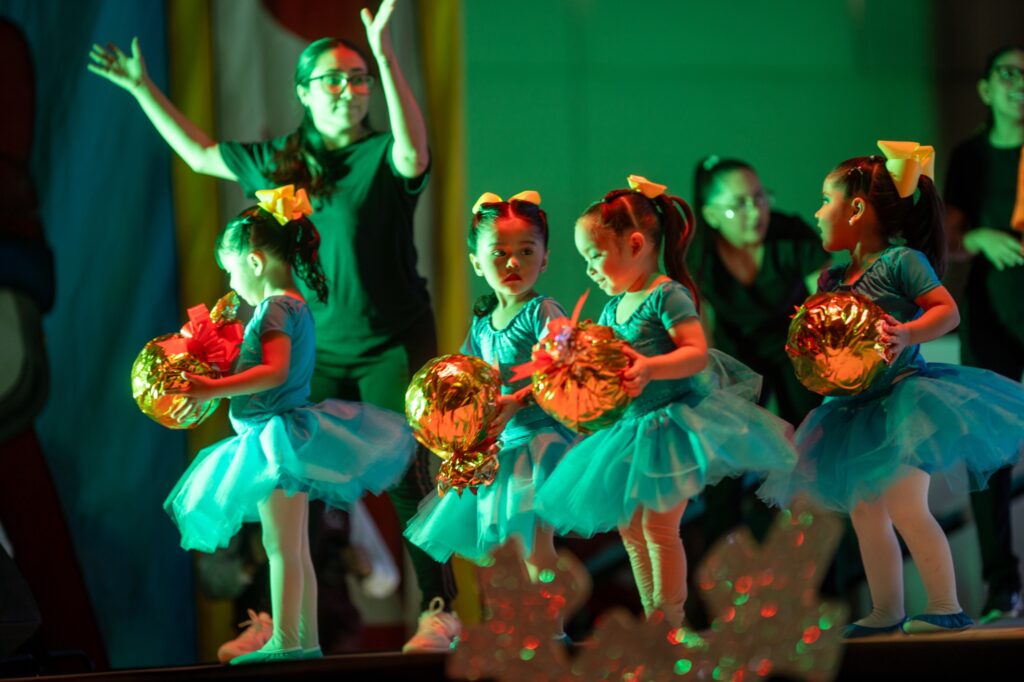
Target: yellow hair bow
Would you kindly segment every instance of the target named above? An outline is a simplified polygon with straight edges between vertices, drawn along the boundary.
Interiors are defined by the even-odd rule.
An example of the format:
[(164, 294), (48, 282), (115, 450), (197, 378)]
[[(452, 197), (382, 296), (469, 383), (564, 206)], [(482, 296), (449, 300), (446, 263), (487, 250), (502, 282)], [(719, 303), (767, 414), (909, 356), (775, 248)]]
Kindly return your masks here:
[[(509, 202), (514, 200), (521, 201), (537, 205), (541, 205), (541, 196), (537, 191), (531, 190), (524, 190), (509, 198)], [(472, 213), (476, 214), (482, 205), (488, 203), (500, 203), (506, 200), (496, 194), (491, 192), (484, 192), (477, 200), (473, 206)]]
[(305, 191), (302, 187), (296, 191), (294, 185), (290, 184), (273, 189), (259, 190), (255, 192), (259, 206), (274, 216), (280, 225), (286, 225), (289, 221), (298, 219), (305, 215), (311, 215), (313, 211)]
[(878, 140), (877, 145), (887, 159), (885, 165), (893, 179), (897, 190), (901, 198), (909, 197), (914, 193), (921, 175), (934, 179), (934, 148), (930, 146), (923, 146), (913, 141), (890, 141)]
[(647, 198), (652, 199), (665, 193), (668, 186), (655, 183), (639, 175), (628, 175), (627, 182), (631, 189), (642, 194)]

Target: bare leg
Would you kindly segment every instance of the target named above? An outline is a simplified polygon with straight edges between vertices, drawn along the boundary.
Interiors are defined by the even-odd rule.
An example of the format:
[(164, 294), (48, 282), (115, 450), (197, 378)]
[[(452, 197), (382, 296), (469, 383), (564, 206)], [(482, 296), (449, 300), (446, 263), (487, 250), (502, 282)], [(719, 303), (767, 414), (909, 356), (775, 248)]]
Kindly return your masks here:
[(619, 527), (619, 532), (630, 561), (642, 605), (645, 615), (649, 616), (653, 610), (653, 582), (651, 561), (643, 528), (643, 508), (638, 508), (627, 525)]
[(303, 544), (308, 545), (308, 530), (305, 524), (308, 504), (306, 494), (299, 494), (289, 497), (281, 489), (276, 489), (269, 498), (258, 505), (263, 533), (263, 542), (269, 562), (272, 614), (274, 622), (274, 634), (261, 650), (265, 652), (295, 649), (300, 646), (299, 624), (304, 592), (304, 569), (302, 557)]

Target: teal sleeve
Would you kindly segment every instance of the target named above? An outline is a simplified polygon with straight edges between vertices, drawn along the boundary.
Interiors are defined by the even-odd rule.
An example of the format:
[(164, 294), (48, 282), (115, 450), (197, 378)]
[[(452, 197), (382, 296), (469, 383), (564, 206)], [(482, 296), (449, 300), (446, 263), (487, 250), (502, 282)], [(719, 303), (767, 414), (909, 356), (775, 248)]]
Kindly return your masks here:
[(534, 320), (535, 326), (535, 338), (540, 339), (546, 335), (548, 322), (551, 320), (568, 316), (564, 309), (556, 300), (549, 298), (545, 298), (538, 306), (537, 313)]
[(292, 337), (295, 317), (294, 303), (283, 297), (276, 297), (268, 300), (259, 323), (259, 337), (271, 332), (282, 332)]
[(678, 283), (673, 283), (663, 288), (662, 303), (660, 313), (661, 320), (666, 329), (670, 329), (676, 325), (688, 319), (699, 317), (689, 289)]
[(896, 262), (896, 280), (901, 290), (910, 300), (914, 300), (942, 284), (932, 266), (925, 255), (919, 251), (907, 248), (902, 250), (900, 257)]

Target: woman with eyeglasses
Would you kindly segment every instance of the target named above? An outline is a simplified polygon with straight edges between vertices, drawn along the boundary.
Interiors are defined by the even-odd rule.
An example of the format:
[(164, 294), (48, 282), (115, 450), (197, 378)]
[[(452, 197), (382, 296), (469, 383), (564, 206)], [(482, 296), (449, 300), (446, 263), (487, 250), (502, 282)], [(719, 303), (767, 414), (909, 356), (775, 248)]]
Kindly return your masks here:
[[(829, 260), (817, 233), (799, 217), (772, 210), (772, 199), (754, 168), (745, 161), (712, 155), (699, 162), (695, 170), (693, 202), (698, 224), (687, 262), (702, 297), (712, 345), (738, 359), (763, 376), (761, 404), (766, 406), (772, 398), (779, 416), (797, 425), (822, 399), (799, 384), (784, 350), (790, 315), (814, 287), (819, 273)], [(738, 525), (747, 524), (758, 538), (767, 532), (773, 514), (745, 487), (743, 479), (726, 479), (702, 492), (705, 508), (701, 528), (706, 547)]]
[[(370, 130), (367, 117), (373, 79), (369, 61), (357, 45), (340, 38), (323, 38), (312, 43), (300, 54), (294, 76), (294, 91), (305, 112), (296, 131), (257, 143), (217, 142), (184, 117), (150, 79), (136, 38), (129, 56), (114, 45), (92, 47), (90, 70), (130, 92), (167, 143), (196, 172), (239, 182), (248, 196), (265, 187), (293, 184), (305, 188), (315, 210), (312, 217), (321, 233), (320, 257), (330, 286), (326, 303), (313, 303), (315, 296), (307, 296), (315, 322), (317, 349), (311, 401), (335, 398), (365, 402), (403, 413), (404, 392), (412, 373), (437, 354), (434, 320), (425, 280), (418, 274), (413, 236), (413, 215), (419, 195), (427, 183), (430, 155), (423, 116), (395, 58), (388, 26), (397, 0), (383, 0), (375, 16), (364, 8), (361, 16), (388, 106), (390, 133)], [(435, 562), (419, 548), (406, 542), (422, 595), (422, 612), (417, 632), (406, 645), (406, 651), (447, 651), (461, 627), (450, 606), (456, 592), (450, 565)], [(435, 489), (426, 453), (421, 448), (403, 481), (388, 492), (403, 528), (416, 511), (419, 502)]]
[[(1019, 382), (1024, 372), (1024, 256), (1021, 235), (1024, 225), (1010, 226), (1016, 202), (1024, 202), (1018, 195), (1024, 149), (1024, 46), (1006, 46), (991, 53), (976, 89), (989, 114), (987, 124), (976, 134), (959, 145), (952, 152), (945, 188), (946, 221), (951, 253), (970, 260), (966, 286), (960, 304), (961, 363), (990, 370)], [(1001, 469), (989, 479), (989, 489), (970, 495), (980, 544), (983, 576), (989, 591), (980, 619), (982, 623), (1022, 614), (1021, 583), (1017, 557), (1013, 554), (1011, 518), (1012, 468)]]

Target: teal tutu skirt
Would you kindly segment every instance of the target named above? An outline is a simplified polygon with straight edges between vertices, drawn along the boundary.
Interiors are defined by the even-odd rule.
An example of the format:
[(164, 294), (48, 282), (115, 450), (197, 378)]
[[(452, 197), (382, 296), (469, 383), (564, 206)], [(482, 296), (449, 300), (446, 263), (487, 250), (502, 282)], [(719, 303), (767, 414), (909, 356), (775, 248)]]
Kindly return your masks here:
[(627, 416), (606, 429), (593, 433), (572, 448), (539, 492), (537, 501), (540, 518), (561, 534), (572, 532), (586, 536), (627, 524), (639, 507), (665, 511), (698, 494), (703, 488), (724, 478), (752, 472), (764, 474), (789, 472), (797, 458), (790, 440), (792, 426), (731, 391), (718, 389), (707, 393), (692, 391), (663, 406), (634, 417)]
[(796, 468), (789, 476), (769, 476), (760, 493), (776, 503), (787, 504), (795, 493), (802, 492), (821, 505), (846, 514), (862, 500), (873, 500), (905, 474), (907, 466), (933, 473), (941, 471), (954, 492), (982, 489), (991, 473), (1016, 461), (1024, 445), (1024, 386), (989, 371), (946, 364), (928, 364), (916, 373), (877, 390), (872, 388), (856, 396), (830, 398), (808, 415), (795, 434), (800, 459)]
[(415, 444), (408, 427), (401, 415), (363, 404), (329, 400), (288, 411), (260, 421), (235, 421), (237, 434), (201, 451), (165, 501), (164, 507), (181, 531), (181, 547), (210, 552), (226, 546), (244, 522), (259, 521), (258, 505), (279, 488), (290, 494), (302, 492), (333, 507), (346, 508), (366, 493), (378, 493), (399, 481), (413, 457)]
[(531, 552), (538, 520), (535, 511), (535, 491), (544, 483), (568, 450), (576, 435), (560, 425), (546, 425), (538, 430), (520, 431), (519, 435), (505, 433), (503, 446), (498, 455), (499, 469), (494, 481), (489, 485), (478, 488), (476, 494), (466, 491), (460, 496), (452, 490), (443, 497), (431, 496), (425, 499), (403, 533), (407, 538), (439, 562), (446, 561), (453, 553), (482, 564), (492, 551), (514, 536), (521, 542), (526, 556)]

